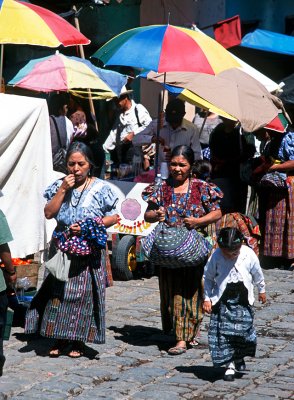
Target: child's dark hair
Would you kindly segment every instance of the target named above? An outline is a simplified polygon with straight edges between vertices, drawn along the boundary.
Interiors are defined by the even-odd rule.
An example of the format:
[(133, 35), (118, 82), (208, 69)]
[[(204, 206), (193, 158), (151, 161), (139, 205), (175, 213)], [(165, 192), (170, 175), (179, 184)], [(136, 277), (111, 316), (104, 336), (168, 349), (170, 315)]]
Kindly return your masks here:
[(239, 248), (242, 244), (244, 240), (244, 237), (242, 233), (236, 228), (226, 227), (228, 228), (222, 228), (219, 233), (217, 238), (217, 242), (220, 248), (230, 249), (233, 250)]
[(206, 160), (199, 160), (195, 161), (192, 167), (192, 176), (205, 181), (209, 181), (212, 169), (212, 166), (210, 162)]

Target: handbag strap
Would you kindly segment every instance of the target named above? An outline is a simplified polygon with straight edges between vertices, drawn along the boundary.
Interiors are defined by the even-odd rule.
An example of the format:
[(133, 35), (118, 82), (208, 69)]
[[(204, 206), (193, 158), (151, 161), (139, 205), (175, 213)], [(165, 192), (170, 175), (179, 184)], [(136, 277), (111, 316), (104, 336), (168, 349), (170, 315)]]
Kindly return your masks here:
[(142, 127), (142, 124), (139, 119), (138, 111), (137, 106), (135, 106), (135, 110), (134, 110), (137, 121), (139, 127)]

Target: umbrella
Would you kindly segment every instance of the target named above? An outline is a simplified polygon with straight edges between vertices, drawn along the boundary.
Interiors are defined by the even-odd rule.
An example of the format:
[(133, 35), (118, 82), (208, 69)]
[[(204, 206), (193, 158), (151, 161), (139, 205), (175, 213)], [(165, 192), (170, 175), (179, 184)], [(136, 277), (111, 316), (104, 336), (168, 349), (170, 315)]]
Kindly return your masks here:
[(44, 8), (28, 3), (12, 0), (4, 0), (0, 12), (0, 44), (21, 44), (45, 46), (47, 47), (70, 46), (81, 44), (87, 45), (91, 42), (68, 22), (59, 16)]
[(9, 0), (3, 0), (0, 12), (0, 42), (1, 46), (0, 65), (0, 80), (2, 79), (3, 59), (3, 44), (22, 44), (43, 46), (47, 47), (70, 46), (81, 44), (88, 44), (91, 42), (68, 22), (59, 16), (48, 10), (32, 4), (19, 1)]
[[(139, 27), (126, 31), (118, 35), (109, 41), (91, 56), (100, 59), (106, 65), (119, 65), (156, 71), (165, 73), (171, 71), (196, 71), (202, 73), (213, 75), (229, 68), (241, 66), (236, 59), (222, 46), (213, 39), (203, 33), (204, 32), (166, 24), (168, 25), (154, 25)], [(158, 141), (157, 146), (155, 165), (156, 172), (158, 167)], [(164, 102), (164, 97), (163, 95), (160, 107), (162, 111)], [(157, 130), (157, 136), (159, 136), (159, 124)]]
[(210, 74), (215, 74), (232, 67), (237, 67), (241, 64), (223, 47), (213, 39), (202, 32), (167, 24), (169, 25), (154, 25), (135, 28), (124, 32), (118, 35), (109, 41), (91, 56), (100, 59), (106, 65), (115, 65), (128, 66), (161, 72), (176, 71), (195, 71)]
[(121, 92), (121, 88), (126, 84), (127, 77), (117, 72), (112, 71), (99, 68), (95, 66), (88, 60), (76, 57), (65, 56), (57, 51), (55, 55), (45, 57), (29, 61), (7, 84), (13, 86), (25, 89), (44, 92), (59, 91), (73, 91), (76, 93), (86, 93), (78, 89), (93, 89), (93, 93), (96, 98), (109, 98), (117, 96)]
[[(208, 75), (208, 74), (172, 72), (167, 73), (165, 78), (162, 74), (150, 72), (146, 75), (148, 79), (161, 83), (165, 82), (170, 85), (187, 90), (192, 93), (217, 107), (239, 120), (244, 130), (248, 132), (251, 132), (263, 127), (275, 118), (282, 107), (281, 101), (276, 97), (269, 93), (265, 87), (252, 77), (237, 68), (233, 68), (222, 72), (216, 76)], [(180, 95), (183, 96), (183, 91)]]

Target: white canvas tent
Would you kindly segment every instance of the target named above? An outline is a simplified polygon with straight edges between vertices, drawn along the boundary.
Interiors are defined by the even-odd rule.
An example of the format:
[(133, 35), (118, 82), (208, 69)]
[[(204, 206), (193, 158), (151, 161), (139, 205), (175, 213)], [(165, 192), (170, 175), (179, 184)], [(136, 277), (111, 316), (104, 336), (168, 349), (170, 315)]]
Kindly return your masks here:
[(281, 91), (280, 90), (280, 85), (262, 73), (245, 62), (233, 54), (231, 53), (232, 56), (240, 63), (241, 67), (238, 68), (240, 69), (248, 74), (264, 85), (269, 92)]
[(48, 112), (46, 100), (0, 93), (0, 118), (1, 122), (0, 133), (0, 188), (3, 194), (0, 200), (0, 207), (6, 215), (14, 240), (9, 245), (13, 257), (24, 257), (44, 249), (53, 229), (55, 224), (54, 220), (50, 221), (45, 221), (43, 209), (45, 202), (43, 195), (44, 189), (57, 177), (52, 168), (51, 144)]

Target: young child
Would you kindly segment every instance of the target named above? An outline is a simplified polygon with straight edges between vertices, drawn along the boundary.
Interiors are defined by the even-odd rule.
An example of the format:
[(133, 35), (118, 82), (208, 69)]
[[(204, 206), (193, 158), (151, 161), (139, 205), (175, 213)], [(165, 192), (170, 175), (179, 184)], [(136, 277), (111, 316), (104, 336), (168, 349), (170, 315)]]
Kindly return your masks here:
[(224, 381), (233, 381), (237, 373), (242, 373), (246, 368), (244, 357), (249, 356), (254, 357), (256, 350), (256, 334), (253, 324), (254, 283), (258, 288), (258, 301), (266, 303), (265, 285), (264, 278), (258, 258), (252, 249), (242, 243), (244, 239), (242, 234), (237, 228), (222, 228), (219, 233), (217, 241), (219, 246), (214, 252), (206, 264), (204, 272), (204, 297), (203, 310), (207, 313), (211, 313), (208, 337), (209, 347), (214, 367), (226, 366)]
[(205, 160), (198, 160), (196, 161), (195, 161), (192, 167), (192, 176), (198, 179), (204, 180), (205, 181), (210, 182), (212, 167), (209, 161)]

